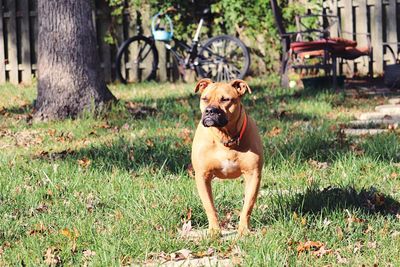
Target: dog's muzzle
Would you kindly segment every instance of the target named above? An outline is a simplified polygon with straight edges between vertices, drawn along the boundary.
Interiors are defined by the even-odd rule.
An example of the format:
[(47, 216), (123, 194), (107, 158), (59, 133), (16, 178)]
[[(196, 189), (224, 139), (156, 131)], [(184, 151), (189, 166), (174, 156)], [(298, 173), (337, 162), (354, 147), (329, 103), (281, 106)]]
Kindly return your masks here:
[(206, 127), (224, 127), (228, 122), (226, 115), (221, 109), (215, 106), (207, 106), (205, 110), (202, 117), (202, 124)]

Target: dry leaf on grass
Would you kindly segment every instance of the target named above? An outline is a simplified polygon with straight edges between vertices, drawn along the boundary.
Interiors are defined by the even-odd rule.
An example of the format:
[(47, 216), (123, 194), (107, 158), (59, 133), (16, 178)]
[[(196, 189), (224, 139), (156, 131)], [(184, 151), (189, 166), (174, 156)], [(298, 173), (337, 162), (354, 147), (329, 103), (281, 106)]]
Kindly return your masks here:
[(301, 242), (300, 241), (297, 247), (297, 252), (300, 253), (310, 251), (315, 251), (319, 249), (324, 245), (322, 242), (318, 241), (306, 241), (305, 243)]
[(84, 168), (86, 168), (90, 165), (91, 161), (91, 160), (85, 157), (84, 157), (81, 159), (77, 160), (77, 161), (79, 165), (80, 166)]
[(47, 249), (44, 256), (44, 261), (46, 265), (51, 266), (57, 266), (61, 264), (61, 259), (59, 255), (59, 249), (54, 247), (51, 247)]
[(187, 211), (186, 216), (182, 216), (181, 220), (182, 224), (181, 233), (182, 236), (187, 236), (190, 232), (192, 229), (191, 220), (192, 214), (192, 210), (190, 207)]
[(11, 243), (10, 243), (6, 241), (6, 242), (3, 243), (0, 247), (0, 258), (1, 256), (4, 252), (5, 250), (11, 247)]
[(78, 238), (80, 235), (77, 229), (75, 227), (72, 231), (67, 228), (63, 228), (65, 229), (60, 230), (60, 233), (64, 236), (68, 238), (71, 242), (71, 250), (72, 252), (76, 252), (77, 245), (76, 242)]
[(320, 162), (315, 160), (309, 159), (308, 163), (313, 167), (317, 169), (323, 170), (324, 169), (328, 168), (328, 166), (329, 166), (327, 162)]
[(278, 127), (273, 127), (273, 129), (268, 132), (267, 135), (269, 137), (274, 137), (279, 135), (282, 131), (282, 129)]
[(335, 253), (334, 253), (336, 257), (337, 261), (337, 263), (342, 264), (348, 264), (348, 262), (347, 258), (342, 257), (339, 252), (340, 251), (335, 251)]
[(183, 128), (178, 134), (178, 137), (183, 140), (183, 143), (186, 144), (191, 144), (192, 142), (192, 130), (191, 130), (187, 128)]
[(88, 258), (91, 257), (95, 256), (96, 254), (95, 252), (90, 250), (89, 248), (88, 250), (84, 250), (83, 252), (83, 256)]

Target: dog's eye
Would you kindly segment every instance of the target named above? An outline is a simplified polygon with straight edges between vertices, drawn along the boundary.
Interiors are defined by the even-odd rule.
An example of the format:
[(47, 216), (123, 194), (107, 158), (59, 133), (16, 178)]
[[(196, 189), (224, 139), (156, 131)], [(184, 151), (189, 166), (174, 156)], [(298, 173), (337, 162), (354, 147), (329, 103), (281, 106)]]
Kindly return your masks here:
[(222, 97), (221, 100), (221, 102), (227, 102), (231, 100), (232, 99), (228, 98)]
[(200, 99), (203, 101), (206, 102), (210, 101), (207, 99), (209, 98), (204, 97)]

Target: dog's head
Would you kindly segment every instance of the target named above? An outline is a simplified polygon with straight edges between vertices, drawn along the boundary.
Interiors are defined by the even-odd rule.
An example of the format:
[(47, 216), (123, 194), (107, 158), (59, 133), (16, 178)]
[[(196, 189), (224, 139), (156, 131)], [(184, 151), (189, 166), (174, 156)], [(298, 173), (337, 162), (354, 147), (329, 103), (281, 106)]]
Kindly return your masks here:
[(208, 79), (202, 79), (197, 84), (195, 88), (195, 93), (200, 92), (201, 94), (200, 108), (202, 113), (202, 124), (206, 127), (224, 127), (231, 121), (236, 120), (240, 114), (241, 110), (241, 106), (240, 99), (247, 91), (251, 94), (251, 90), (245, 81), (237, 79), (227, 83), (219, 82), (215, 83)]

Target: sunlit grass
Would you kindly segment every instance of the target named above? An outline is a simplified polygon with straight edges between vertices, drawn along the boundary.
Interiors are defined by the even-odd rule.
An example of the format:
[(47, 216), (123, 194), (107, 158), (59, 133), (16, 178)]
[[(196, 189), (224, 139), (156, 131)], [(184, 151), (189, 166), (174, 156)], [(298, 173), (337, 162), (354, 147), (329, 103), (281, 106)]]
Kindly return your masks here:
[[(192, 210), (192, 224), (195, 229), (206, 229), (207, 221), (189, 171), (191, 139), (200, 116), (198, 109), (198, 98), (193, 91), (194, 84), (175, 84), (109, 85), (110, 89), (120, 100), (110, 113), (99, 118), (84, 116), (76, 120), (31, 124), (29, 115), (35, 94), (35, 87), (0, 86), (0, 266), (25, 265), (29, 266), (46, 265), (53, 258), (54, 264), (103, 266), (141, 264), (164, 252), (168, 255), (182, 248), (190, 249), (193, 254), (205, 254), (211, 247), (219, 257), (235, 257), (233, 250), (240, 248), (239, 258), (243, 266), (307, 266), (340, 265), (399, 265), (400, 234), (399, 208), (400, 170), (399, 137), (397, 132), (374, 137), (344, 138), (339, 134), (340, 124), (351, 119), (354, 112), (370, 108), (386, 99), (379, 97), (364, 99), (356, 99), (327, 91), (312, 92), (276, 88), (276, 80), (254, 79), (250, 83), (254, 93), (243, 98), (248, 113), (257, 121), (264, 142), (265, 164), (260, 195), (252, 217), (253, 234), (245, 238), (229, 240), (190, 240), (181, 238), (178, 231), (182, 226), (182, 219)], [(213, 183), (216, 205), (222, 220), (236, 227), (243, 198), (243, 183), (239, 180)], [(319, 257), (310, 251), (298, 252), (298, 246), (307, 241), (320, 241), (331, 251)], [(140, 115), (137, 111), (144, 107), (150, 112)]]

